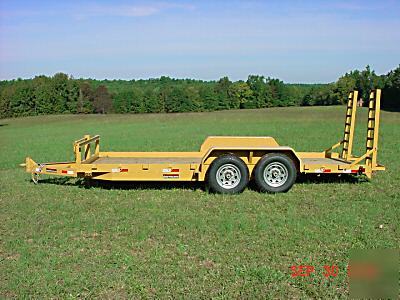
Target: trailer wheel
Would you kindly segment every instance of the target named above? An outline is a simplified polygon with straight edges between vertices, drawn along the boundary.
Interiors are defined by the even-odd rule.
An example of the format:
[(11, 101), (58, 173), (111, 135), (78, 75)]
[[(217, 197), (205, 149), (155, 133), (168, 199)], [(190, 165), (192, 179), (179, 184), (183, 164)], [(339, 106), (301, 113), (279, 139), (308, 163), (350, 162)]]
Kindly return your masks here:
[(212, 192), (227, 194), (233, 194), (242, 192), (246, 187), (249, 181), (249, 173), (246, 165), (241, 159), (234, 155), (228, 154), (230, 155), (224, 155), (215, 159), (211, 165), (208, 171), (207, 176), (207, 182), (208, 186)]
[(286, 192), (292, 187), (295, 182), (297, 174), (296, 166), (291, 158), (286, 155), (278, 153), (270, 153), (272, 154), (267, 154), (261, 158), (256, 167), (254, 171), (254, 176), (255, 182), (257, 186), (261, 192), (267, 192), (271, 193)]

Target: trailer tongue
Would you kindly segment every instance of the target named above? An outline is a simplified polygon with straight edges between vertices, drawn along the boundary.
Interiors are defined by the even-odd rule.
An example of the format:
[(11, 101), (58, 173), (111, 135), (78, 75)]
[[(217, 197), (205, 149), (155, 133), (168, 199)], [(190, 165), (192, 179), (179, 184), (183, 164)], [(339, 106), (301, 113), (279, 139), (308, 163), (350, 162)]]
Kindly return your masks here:
[(31, 173), (33, 182), (37, 183), (42, 174), (116, 181), (206, 181), (212, 191), (223, 193), (237, 193), (244, 190), (250, 179), (254, 179), (259, 189), (264, 192), (287, 192), (295, 182), (298, 173), (322, 173), (365, 175), (370, 179), (374, 171), (385, 170), (384, 166), (377, 164), (380, 105), (381, 90), (371, 91), (369, 102), (367, 130), (366, 153), (359, 157), (352, 154), (358, 91), (350, 93), (347, 105), (343, 139), (339, 142), (326, 150), (321, 152), (296, 152), (291, 147), (281, 146), (271, 137), (208, 137), (204, 142), (198, 152), (100, 152), (100, 139), (98, 135), (91, 137), (87, 135), (74, 142), (74, 148), (75, 160), (70, 162), (59, 162), (37, 163), (27, 156), (25, 164), (26, 172)]

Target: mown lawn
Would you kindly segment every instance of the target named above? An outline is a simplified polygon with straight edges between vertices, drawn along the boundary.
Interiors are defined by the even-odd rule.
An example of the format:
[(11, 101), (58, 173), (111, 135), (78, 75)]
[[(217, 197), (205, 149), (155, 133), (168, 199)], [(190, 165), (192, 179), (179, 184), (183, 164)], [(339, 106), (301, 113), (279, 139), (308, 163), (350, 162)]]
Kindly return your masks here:
[[(37, 185), (31, 184), (29, 175), (17, 166), (27, 155), (39, 161), (72, 160), (72, 141), (86, 134), (100, 134), (102, 150), (139, 151), (196, 151), (207, 135), (267, 135), (275, 137), (279, 143), (301, 151), (322, 150), (341, 140), (345, 107), (314, 107), (310, 108), (282, 108), (204, 113), (150, 115), (60, 116), (34, 117), (0, 121), (0, 298), (7, 298), (93, 298), (158, 298), (173, 297), (206, 298), (293, 298), (346, 297), (348, 292), (346, 267), (351, 249), (399, 248), (400, 180), (400, 113), (382, 112), (379, 162), (387, 166), (387, 171), (378, 173), (372, 181), (324, 180), (320, 178), (302, 179), (286, 194), (261, 194), (249, 188), (241, 195), (230, 196), (207, 194), (200, 184), (166, 185), (88, 186), (79, 181), (47, 180)], [(357, 141), (359, 154), (365, 149), (366, 109), (360, 109), (358, 116)], [(292, 277), (291, 265), (313, 265), (316, 271), (309, 277)], [(339, 276), (325, 279), (323, 265), (339, 265)]]

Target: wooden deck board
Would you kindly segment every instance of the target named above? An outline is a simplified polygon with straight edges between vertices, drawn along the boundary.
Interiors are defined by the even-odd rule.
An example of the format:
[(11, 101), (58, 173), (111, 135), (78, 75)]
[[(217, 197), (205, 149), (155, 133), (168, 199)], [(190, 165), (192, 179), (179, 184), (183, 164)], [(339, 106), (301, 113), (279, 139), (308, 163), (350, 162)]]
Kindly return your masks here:
[(101, 157), (92, 162), (92, 164), (198, 164), (201, 162), (201, 158), (179, 157), (171, 157), (165, 158), (159, 157), (155, 158), (151, 157)]
[(326, 158), (303, 158), (302, 160), (303, 164), (308, 165), (314, 165), (312, 164), (321, 165), (349, 165), (352, 163), (340, 159)]

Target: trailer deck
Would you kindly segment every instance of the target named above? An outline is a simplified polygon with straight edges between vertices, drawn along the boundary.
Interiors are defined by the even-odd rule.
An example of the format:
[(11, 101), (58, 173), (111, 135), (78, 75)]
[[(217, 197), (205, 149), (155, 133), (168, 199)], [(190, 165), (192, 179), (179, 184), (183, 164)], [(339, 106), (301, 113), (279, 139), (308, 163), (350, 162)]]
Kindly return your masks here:
[(349, 165), (352, 163), (351, 162), (340, 159), (330, 158), (303, 158), (302, 161), (304, 164), (305, 168), (310, 165), (335, 165), (342, 166)]
[(119, 157), (100, 157), (95, 159), (91, 164), (95, 165), (98, 164), (193, 164), (197, 163), (197, 164), (201, 162), (201, 157), (163, 157), (165, 158), (159, 157), (127, 157), (122, 155)]
[(232, 193), (242, 191), (250, 179), (254, 179), (261, 191), (276, 192), (283, 192), (288, 190), (293, 184), (298, 173), (364, 174), (370, 179), (373, 172), (386, 169), (377, 163), (380, 105), (381, 90), (377, 90), (370, 93), (367, 128), (366, 151), (363, 156), (354, 156), (352, 152), (358, 92), (354, 91), (349, 95), (346, 113), (343, 139), (331, 147), (321, 152), (297, 152), (290, 147), (279, 145), (273, 137), (208, 137), (203, 143), (198, 152), (100, 152), (100, 139), (98, 135), (92, 137), (87, 135), (73, 143), (75, 160), (70, 162), (37, 163), (27, 156), (25, 164), (26, 171), (32, 174), (33, 181), (37, 184), (39, 176), (44, 174), (88, 178), (100, 180), (135, 181), (206, 181), (215, 192)]

